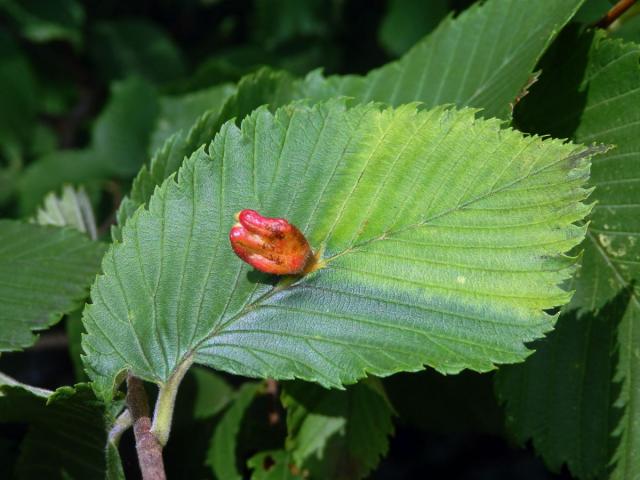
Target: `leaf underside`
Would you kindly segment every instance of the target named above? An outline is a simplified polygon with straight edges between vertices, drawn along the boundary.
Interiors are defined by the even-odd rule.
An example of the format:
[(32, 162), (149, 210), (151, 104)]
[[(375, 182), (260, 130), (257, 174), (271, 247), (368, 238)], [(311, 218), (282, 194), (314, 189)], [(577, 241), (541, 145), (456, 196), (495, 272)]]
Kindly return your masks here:
[(35, 225), (9, 220), (0, 220), (0, 306), (0, 351), (9, 351), (23, 349), (33, 344), (37, 337), (31, 332), (44, 329), (60, 320), (61, 316), (77, 307), (87, 294), (89, 286), (99, 268), (99, 264), (105, 249), (104, 245), (91, 241), (84, 235), (72, 229)]
[[(572, 224), (582, 220), (591, 208), (583, 203), (593, 150), (500, 129), (498, 120), (477, 120), (473, 110), (417, 110), (413, 104), (393, 110), (370, 104), (347, 110), (340, 101), (309, 107), (294, 104), (273, 114), (262, 108), (242, 123), (241, 129), (227, 122), (208, 151), (198, 150), (153, 196), (148, 209), (139, 209), (123, 230), (123, 241), (112, 246), (103, 262), (103, 272), (92, 287), (92, 304), (85, 307), (84, 361), (99, 393), (109, 398), (120, 374), (129, 369), (146, 380), (164, 383), (185, 358), (222, 370), (251, 377), (299, 378), (334, 387), (353, 382), (367, 374), (383, 375), (430, 366), (446, 374), (467, 368), (487, 372), (497, 363), (519, 362), (530, 353), (523, 343), (536, 339), (552, 328), (555, 318), (543, 310), (566, 303), (571, 295), (557, 286), (571, 275), (575, 259), (562, 255), (581, 241), (586, 227)], [(324, 267), (302, 278), (274, 278), (256, 273), (233, 255), (227, 237), (237, 210), (253, 208), (266, 215), (285, 217), (301, 229), (322, 258)]]

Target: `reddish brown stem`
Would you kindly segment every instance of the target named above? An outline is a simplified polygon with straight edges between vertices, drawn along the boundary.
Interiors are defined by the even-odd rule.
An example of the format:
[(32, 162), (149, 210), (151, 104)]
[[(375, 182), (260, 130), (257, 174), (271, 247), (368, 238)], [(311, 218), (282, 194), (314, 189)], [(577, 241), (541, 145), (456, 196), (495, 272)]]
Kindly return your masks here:
[(155, 436), (151, 431), (151, 421), (148, 400), (142, 381), (130, 374), (127, 376), (127, 393), (126, 402), (134, 422), (133, 425), (137, 454), (143, 480), (166, 480), (166, 476), (162, 456), (162, 446)]
[(593, 26), (600, 28), (606, 29), (632, 6), (636, 3), (636, 0), (620, 0)]

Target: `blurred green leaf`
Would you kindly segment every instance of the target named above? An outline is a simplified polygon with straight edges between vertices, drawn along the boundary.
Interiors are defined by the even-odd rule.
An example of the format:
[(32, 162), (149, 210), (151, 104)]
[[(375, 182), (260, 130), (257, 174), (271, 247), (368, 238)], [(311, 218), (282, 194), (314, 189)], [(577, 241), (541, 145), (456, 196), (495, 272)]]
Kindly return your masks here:
[(0, 0), (0, 9), (4, 10), (17, 24), (22, 35), (33, 42), (48, 42), (54, 40), (66, 40), (78, 47), (82, 44), (82, 34), (81, 29), (85, 18), (83, 5), (76, 0)]
[(130, 78), (124, 81), (115, 83), (112, 88), (109, 102), (96, 121), (92, 131), (92, 139), (90, 148), (98, 155), (101, 161), (113, 174), (121, 176), (132, 176), (137, 172), (147, 158), (151, 136), (159, 111), (157, 91), (146, 82), (136, 78)]
[(72, 229), (35, 225), (9, 220), (0, 220), (0, 311), (0, 351), (19, 350), (32, 345), (37, 338), (31, 331), (42, 330), (59, 321), (62, 315), (73, 310), (88, 294), (87, 288), (99, 270), (99, 264), (105, 249), (103, 244), (90, 241), (86, 236)]
[(309, 477), (303, 474), (293, 462), (292, 455), (284, 450), (274, 450), (272, 451), (261, 452), (248, 459), (247, 466), (254, 471), (251, 476), (251, 480), (302, 480)]
[(11, 151), (20, 152), (29, 142), (38, 106), (37, 101), (37, 85), (29, 62), (10, 35), (0, 26), (0, 157), (6, 157)]
[(296, 0), (256, 0), (254, 5), (254, 25), (252, 32), (256, 43), (264, 46), (268, 49), (272, 49), (277, 46), (300, 37), (323, 37), (330, 29), (329, 20), (337, 2), (324, 0), (307, 0), (303, 2)]
[(365, 477), (378, 463), (388, 450), (388, 438), (393, 432), (392, 416), (393, 412), (382, 386), (377, 379), (368, 379), (357, 384), (348, 386), (346, 390), (329, 390), (319, 386), (298, 381), (285, 383), (282, 395), (282, 401), (287, 411), (287, 425), (289, 433), (286, 442), (286, 448), (297, 467), (310, 472), (312, 478), (357, 479)]
[(164, 96), (160, 98), (160, 112), (152, 136), (149, 151), (153, 155), (164, 144), (168, 137), (177, 132), (190, 129), (200, 116), (209, 110), (218, 111), (229, 97), (237, 90), (234, 84), (223, 84), (182, 95), (170, 96)]
[(421, 0), (389, 0), (387, 8), (387, 12), (380, 27), (378, 37), (381, 44), (388, 52), (396, 56), (402, 55), (421, 39), (425, 35), (434, 29), (450, 10), (448, 0), (432, 0), (428, 2)]
[(100, 23), (93, 27), (90, 39), (90, 50), (95, 66), (107, 82), (124, 78), (134, 75), (138, 75), (153, 83), (160, 84), (177, 80), (185, 73), (185, 68), (180, 50), (165, 31), (149, 20), (142, 18), (134, 18)]
[(150, 139), (159, 111), (158, 99), (156, 90), (142, 79), (131, 78), (125, 81), (115, 83), (112, 88), (112, 96), (93, 126), (91, 142), (87, 148), (79, 150), (62, 150), (51, 153), (39, 159), (27, 168), (19, 181), (20, 203), (23, 213), (30, 214), (48, 192), (56, 190), (66, 183), (79, 184), (100, 181), (113, 176), (125, 177), (132, 176), (147, 159)]
[(237, 463), (238, 461), (236, 451), (237, 443), (237, 439), (245, 413), (255, 398), (261, 387), (261, 383), (246, 383), (238, 390), (236, 398), (219, 423), (211, 442), (207, 457), (207, 463), (212, 469), (217, 478), (228, 480), (242, 480), (242, 475), (238, 469)]
[(82, 184), (88, 187), (93, 186), (109, 176), (112, 172), (109, 166), (105, 164), (97, 153), (89, 148), (84, 150), (61, 150), (45, 155), (27, 167), (17, 180), (17, 187), (21, 212), (25, 215), (32, 215), (49, 192), (58, 190), (65, 184)]

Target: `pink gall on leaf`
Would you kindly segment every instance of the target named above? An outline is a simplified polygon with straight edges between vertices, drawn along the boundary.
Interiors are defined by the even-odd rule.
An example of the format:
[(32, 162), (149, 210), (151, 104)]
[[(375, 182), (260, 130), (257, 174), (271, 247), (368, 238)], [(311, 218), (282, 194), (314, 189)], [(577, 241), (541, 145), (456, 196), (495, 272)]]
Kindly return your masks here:
[(281, 275), (296, 275), (304, 273), (306, 268), (313, 259), (313, 254), (310, 246), (303, 234), (293, 225), (284, 219), (263, 217), (256, 211), (247, 209), (240, 212), (236, 217), (238, 221), (230, 230), (229, 237), (233, 249), (237, 256), (258, 270), (265, 273)]

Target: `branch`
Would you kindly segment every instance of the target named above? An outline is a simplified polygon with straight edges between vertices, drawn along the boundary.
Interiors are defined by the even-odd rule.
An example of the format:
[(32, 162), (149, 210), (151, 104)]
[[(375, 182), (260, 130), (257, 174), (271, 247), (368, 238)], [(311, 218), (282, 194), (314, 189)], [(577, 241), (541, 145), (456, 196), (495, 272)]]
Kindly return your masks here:
[(126, 401), (133, 420), (133, 426), (139, 463), (143, 480), (166, 480), (162, 455), (162, 447), (157, 438), (151, 432), (151, 421), (147, 396), (142, 381), (130, 374), (127, 376), (127, 392)]
[(636, 3), (636, 0), (619, 0), (598, 22), (594, 24), (595, 27), (600, 28), (606, 29), (631, 7)]

